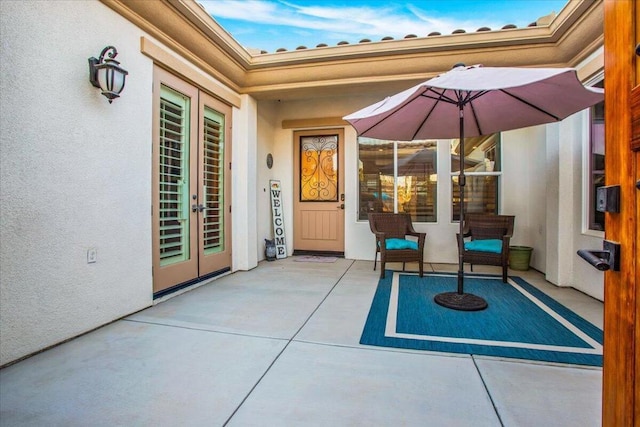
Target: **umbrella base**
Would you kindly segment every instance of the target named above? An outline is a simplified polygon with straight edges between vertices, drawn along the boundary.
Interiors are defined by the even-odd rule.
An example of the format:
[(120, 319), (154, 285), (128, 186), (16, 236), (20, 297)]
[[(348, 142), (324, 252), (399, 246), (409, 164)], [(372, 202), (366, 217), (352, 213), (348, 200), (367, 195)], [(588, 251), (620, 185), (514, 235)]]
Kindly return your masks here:
[(434, 301), (438, 304), (444, 307), (456, 310), (465, 311), (478, 311), (486, 309), (488, 307), (488, 303), (482, 298), (473, 294), (465, 293), (460, 294), (456, 292), (447, 292), (438, 294), (434, 297)]

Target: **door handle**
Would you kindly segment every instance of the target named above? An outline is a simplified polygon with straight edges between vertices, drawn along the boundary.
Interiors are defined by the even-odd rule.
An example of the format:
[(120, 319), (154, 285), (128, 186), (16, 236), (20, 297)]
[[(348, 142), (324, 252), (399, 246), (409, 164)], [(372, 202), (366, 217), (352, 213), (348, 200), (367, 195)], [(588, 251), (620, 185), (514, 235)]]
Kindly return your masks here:
[(192, 204), (191, 208), (192, 210), (192, 212), (202, 212), (207, 208), (201, 204)]
[(345, 208), (345, 204), (343, 203), (341, 204), (337, 207), (337, 209), (341, 209), (344, 210)]
[(620, 271), (620, 244), (606, 240), (603, 240), (603, 250), (590, 250), (584, 249), (578, 250), (577, 254), (586, 261), (598, 270), (603, 271), (611, 270), (616, 271)]
[(582, 249), (577, 252), (579, 256), (585, 260), (594, 267), (598, 270), (602, 271), (606, 271), (610, 269), (608, 258), (609, 255), (608, 252)]

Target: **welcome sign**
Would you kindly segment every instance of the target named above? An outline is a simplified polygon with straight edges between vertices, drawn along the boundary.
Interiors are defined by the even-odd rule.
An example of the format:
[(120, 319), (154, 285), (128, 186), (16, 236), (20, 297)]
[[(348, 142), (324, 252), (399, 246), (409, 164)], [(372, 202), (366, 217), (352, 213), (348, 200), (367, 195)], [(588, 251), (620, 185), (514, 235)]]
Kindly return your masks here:
[(287, 256), (285, 237), (284, 223), (281, 196), (281, 188), (279, 180), (270, 180), (270, 192), (272, 212), (275, 244), (276, 248), (276, 258), (279, 259), (286, 258)]

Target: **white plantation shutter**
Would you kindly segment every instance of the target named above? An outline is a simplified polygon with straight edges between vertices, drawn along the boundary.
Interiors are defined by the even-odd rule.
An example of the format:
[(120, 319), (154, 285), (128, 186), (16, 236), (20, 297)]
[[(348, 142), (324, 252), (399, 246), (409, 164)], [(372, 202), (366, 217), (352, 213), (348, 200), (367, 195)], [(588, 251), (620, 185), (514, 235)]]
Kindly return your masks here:
[(168, 87), (162, 86), (160, 104), (159, 199), (160, 266), (183, 261), (189, 258), (189, 129), (190, 99)]
[(205, 108), (204, 112), (203, 159), (203, 190), (205, 209), (203, 213), (203, 246), (205, 255), (224, 251), (224, 220), (225, 216), (224, 207), (224, 138), (224, 116), (209, 108)]

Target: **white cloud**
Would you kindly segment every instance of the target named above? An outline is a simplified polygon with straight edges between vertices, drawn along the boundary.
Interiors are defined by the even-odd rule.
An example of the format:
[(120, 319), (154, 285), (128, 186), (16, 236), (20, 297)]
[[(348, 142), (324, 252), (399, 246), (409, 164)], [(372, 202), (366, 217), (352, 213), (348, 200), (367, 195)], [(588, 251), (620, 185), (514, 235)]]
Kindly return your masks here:
[(199, 2), (211, 15), (224, 18), (269, 23), (272, 18), (278, 15), (276, 3), (259, 0), (247, 0), (243, 1), (229, 0), (201, 0)]
[(410, 14), (393, 7), (387, 7), (382, 3), (380, 7), (338, 7), (316, 6), (299, 6), (292, 2), (280, 2), (276, 3), (257, 0), (238, 1), (232, 0), (220, 0), (216, 1), (206, 0), (200, 2), (213, 17), (247, 21), (248, 23), (287, 26), (297, 28), (301, 30), (311, 30), (355, 36), (364, 36), (379, 38), (386, 36), (401, 37), (411, 33), (419, 35), (425, 35), (432, 31), (446, 31), (460, 28), (460, 24), (452, 20), (444, 20), (429, 16), (414, 7), (409, 8)]

